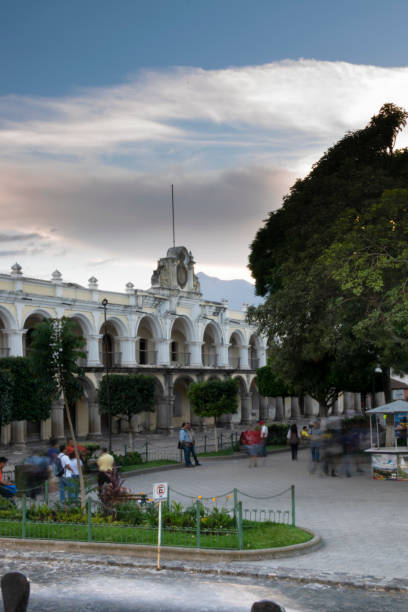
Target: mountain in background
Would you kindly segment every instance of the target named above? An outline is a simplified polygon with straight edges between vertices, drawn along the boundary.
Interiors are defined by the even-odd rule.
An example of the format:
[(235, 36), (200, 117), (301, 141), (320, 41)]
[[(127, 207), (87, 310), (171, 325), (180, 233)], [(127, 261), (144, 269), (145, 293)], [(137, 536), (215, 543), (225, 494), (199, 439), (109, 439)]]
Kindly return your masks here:
[(263, 298), (255, 295), (255, 290), (254, 285), (244, 280), (237, 279), (235, 280), (222, 280), (216, 277), (208, 276), (201, 271), (197, 274), (201, 287), (201, 291), (205, 300), (209, 300), (220, 301), (224, 298), (228, 300), (228, 305), (231, 310), (241, 310), (243, 302), (252, 305), (258, 305), (263, 302)]

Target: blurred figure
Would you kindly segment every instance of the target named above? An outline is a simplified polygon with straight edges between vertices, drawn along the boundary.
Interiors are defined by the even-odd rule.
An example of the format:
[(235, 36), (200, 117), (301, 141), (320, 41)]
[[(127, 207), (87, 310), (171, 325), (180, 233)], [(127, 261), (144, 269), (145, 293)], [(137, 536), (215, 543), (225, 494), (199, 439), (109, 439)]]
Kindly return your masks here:
[[(77, 499), (79, 490), (79, 475), (78, 462), (74, 452), (69, 452), (68, 454), (69, 460), (69, 464), (71, 468), (71, 477), (69, 482), (68, 497), (70, 501)], [(83, 463), (80, 458), (80, 464), (82, 467)]]
[(243, 449), (247, 451), (249, 455), (250, 459), (249, 464), (249, 468), (253, 467), (257, 467), (257, 459), (261, 451), (261, 434), (260, 430), (249, 430), (241, 433), (240, 439), (240, 443)]
[(318, 421), (314, 421), (312, 429), (309, 438), (310, 439), (311, 461), (311, 465), (310, 472), (314, 473), (320, 461), (320, 457), (321, 437), (322, 433), (320, 429), (320, 425)]
[(24, 469), (27, 493), (27, 495), (33, 499), (36, 499), (37, 495), (41, 492), (46, 481), (54, 475), (54, 471), (51, 467), (50, 459), (46, 456), (30, 455), (24, 461)]
[(109, 453), (107, 448), (103, 448), (101, 454), (97, 460), (98, 470), (97, 480), (98, 484), (99, 492), (101, 492), (104, 483), (109, 483), (111, 481), (107, 473), (111, 473), (115, 464), (114, 461), (114, 457)]
[(261, 445), (261, 449), (260, 456), (265, 458), (267, 454), (266, 450), (267, 444), (268, 432), (268, 428), (261, 419), (259, 422), (260, 429)]
[(9, 480), (5, 480), (3, 476), (3, 469), (9, 460), (5, 457), (0, 457), (0, 496), (9, 499), (13, 498), (17, 491), (15, 485)]
[(289, 429), (287, 436), (287, 441), (291, 448), (292, 461), (293, 460), (297, 460), (298, 447), (299, 445), (300, 439), (296, 423), (293, 423)]
[(191, 427), (191, 423), (187, 422), (186, 425), (187, 432), (191, 443), (191, 449), (190, 447), (191, 454), (193, 457), (196, 466), (200, 466), (201, 465), (198, 459), (195, 448), (195, 433), (192, 429)]

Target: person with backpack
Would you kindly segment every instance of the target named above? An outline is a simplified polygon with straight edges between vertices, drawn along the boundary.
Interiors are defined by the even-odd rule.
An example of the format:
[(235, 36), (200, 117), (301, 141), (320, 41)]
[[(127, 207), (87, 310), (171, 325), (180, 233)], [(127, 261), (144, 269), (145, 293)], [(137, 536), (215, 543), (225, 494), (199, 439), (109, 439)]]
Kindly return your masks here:
[(289, 429), (287, 436), (287, 441), (291, 448), (292, 460), (297, 460), (298, 446), (299, 446), (300, 438), (298, 434), (298, 431), (297, 426), (294, 422)]
[(59, 479), (59, 492), (60, 502), (63, 503), (65, 502), (65, 490), (70, 484), (70, 480), (73, 471), (70, 462), (68, 455), (66, 453), (66, 445), (62, 444), (59, 448), (59, 453), (55, 463), (55, 471), (56, 475)]

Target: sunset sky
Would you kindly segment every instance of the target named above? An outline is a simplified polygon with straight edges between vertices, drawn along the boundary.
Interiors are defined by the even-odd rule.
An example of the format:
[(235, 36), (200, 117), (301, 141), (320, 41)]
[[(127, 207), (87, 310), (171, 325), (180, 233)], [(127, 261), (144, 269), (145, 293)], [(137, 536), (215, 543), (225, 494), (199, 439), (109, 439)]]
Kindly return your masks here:
[[(247, 268), (248, 247), (269, 211), (278, 208), (295, 179), (305, 175), (322, 153), (347, 131), (363, 127), (385, 101), (408, 107), (408, 4), (403, 1), (344, 1), (340, 3), (287, 0), (69, 0), (2, 0), (0, 7), (0, 271), (8, 273), (17, 260), (26, 275), (48, 279), (57, 267), (66, 281), (87, 285), (89, 276), (96, 276), (102, 289), (123, 290), (128, 281), (147, 289), (157, 258), (164, 256), (172, 241), (171, 212), (171, 183), (176, 187), (176, 242), (193, 251), (198, 270), (224, 279), (250, 278)], [(408, 129), (399, 138), (397, 146), (408, 146)]]

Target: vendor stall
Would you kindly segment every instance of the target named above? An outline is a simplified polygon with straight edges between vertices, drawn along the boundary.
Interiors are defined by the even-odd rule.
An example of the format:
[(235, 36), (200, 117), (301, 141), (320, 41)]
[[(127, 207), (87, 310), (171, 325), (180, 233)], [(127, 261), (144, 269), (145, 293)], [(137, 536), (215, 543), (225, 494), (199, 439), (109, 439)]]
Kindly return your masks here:
[[(371, 447), (365, 451), (370, 454), (373, 478), (380, 480), (388, 479), (397, 480), (408, 480), (408, 402), (401, 400), (397, 400), (390, 403), (367, 411), (366, 413), (370, 415), (370, 441)], [(385, 445), (381, 447), (380, 440), (380, 430), (384, 424), (386, 428)], [(373, 433), (373, 414), (375, 417), (375, 430)], [(379, 421), (381, 418), (381, 427)]]

